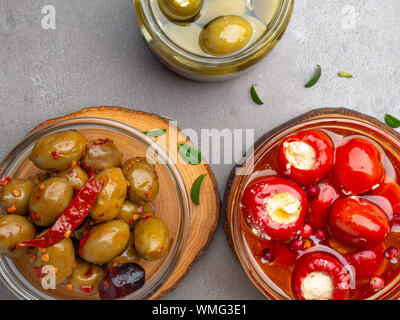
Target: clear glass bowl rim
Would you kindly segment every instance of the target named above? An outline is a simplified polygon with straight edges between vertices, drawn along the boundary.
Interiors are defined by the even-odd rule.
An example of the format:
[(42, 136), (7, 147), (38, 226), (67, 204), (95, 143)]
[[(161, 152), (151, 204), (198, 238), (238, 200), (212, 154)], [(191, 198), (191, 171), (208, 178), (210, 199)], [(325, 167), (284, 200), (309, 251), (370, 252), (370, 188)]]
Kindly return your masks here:
[[(103, 126), (110, 130), (115, 130), (127, 135), (145, 145), (154, 149), (167, 168), (171, 178), (175, 181), (181, 208), (181, 221), (178, 236), (175, 245), (168, 254), (169, 258), (163, 264), (161, 269), (157, 271), (157, 275), (150, 282), (145, 284), (141, 289), (121, 299), (122, 300), (138, 300), (149, 299), (159, 291), (164, 283), (166, 283), (179, 263), (187, 243), (189, 237), (190, 223), (190, 207), (188, 193), (183, 179), (178, 169), (175, 165), (173, 161), (163, 149), (152, 139), (140, 131), (131, 126), (115, 120), (95, 117), (80, 117), (56, 120), (32, 131), (15, 147), (9, 153), (0, 164), (0, 177), (4, 175), (22, 151), (27, 149), (40, 137), (56, 131), (77, 127), (86, 128), (96, 128)], [(25, 300), (33, 300), (46, 299), (53, 300), (54, 298), (42, 292), (38, 294), (39, 290), (35, 288), (25, 279), (25, 283), (18, 280), (13, 276), (13, 272), (10, 268), (13, 264), (11, 259), (4, 256), (0, 256), (0, 278), (5, 285), (18, 299)]]
[[(262, 138), (257, 142), (253, 154), (248, 157), (253, 159), (255, 155), (260, 159), (267, 149), (286, 136), (310, 126), (318, 125), (318, 123), (331, 122), (340, 126), (341, 123), (348, 124), (353, 124), (365, 130), (368, 129), (374, 131), (379, 137), (381, 141), (389, 142), (391, 146), (386, 143), (385, 146), (400, 159), (400, 134), (392, 129), (388, 132), (383, 129), (378, 123), (383, 124), (379, 121), (371, 117), (367, 116), (367, 120), (363, 119), (354, 119), (326, 116), (315, 119), (311, 119), (298, 123), (293, 124), (286, 123), (273, 130), (266, 134), (266, 138)], [(226, 195), (230, 194), (230, 190), (236, 189), (233, 197), (235, 204), (229, 208), (233, 213), (231, 220), (226, 227), (229, 228), (229, 232), (228, 237), (234, 252), (248, 277), (259, 290), (270, 300), (279, 300), (286, 299), (283, 295), (262, 280), (262, 275), (257, 270), (257, 263), (249, 255), (245, 249), (245, 243), (241, 234), (240, 225), (240, 219), (238, 207), (239, 200), (244, 188), (243, 180), (249, 182), (250, 178), (239, 178), (232, 181), (231, 189), (226, 191)], [(399, 273), (389, 286), (385, 287), (383, 290), (368, 298), (368, 300), (378, 300), (383, 299), (396, 300), (400, 299), (400, 275)], [(298, 116), (298, 118), (305, 117), (308, 113)], [(398, 150), (393, 150), (392, 146), (396, 146)], [(228, 197), (224, 200), (227, 201)]]

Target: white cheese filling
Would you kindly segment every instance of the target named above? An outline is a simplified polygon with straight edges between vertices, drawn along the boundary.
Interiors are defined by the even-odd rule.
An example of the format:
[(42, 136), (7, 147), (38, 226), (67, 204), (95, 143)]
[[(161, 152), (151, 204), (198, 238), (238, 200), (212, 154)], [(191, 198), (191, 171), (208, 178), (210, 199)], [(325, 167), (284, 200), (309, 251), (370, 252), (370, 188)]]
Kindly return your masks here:
[(323, 272), (312, 272), (306, 276), (301, 285), (301, 289), (303, 297), (307, 300), (330, 300), (333, 298), (334, 290), (334, 283), (332, 278), (327, 273)]
[(265, 201), (266, 206), (266, 210), (269, 215), (273, 221), (282, 224), (289, 224), (294, 222), (298, 219), (301, 212), (301, 204), (299, 200), (295, 197), (289, 193), (284, 192), (269, 196)]
[(315, 166), (316, 160), (316, 152), (314, 148), (310, 145), (305, 142), (301, 141), (296, 141), (292, 142), (284, 142), (284, 150), (285, 156), (289, 163), (294, 167), (301, 170), (311, 170)]

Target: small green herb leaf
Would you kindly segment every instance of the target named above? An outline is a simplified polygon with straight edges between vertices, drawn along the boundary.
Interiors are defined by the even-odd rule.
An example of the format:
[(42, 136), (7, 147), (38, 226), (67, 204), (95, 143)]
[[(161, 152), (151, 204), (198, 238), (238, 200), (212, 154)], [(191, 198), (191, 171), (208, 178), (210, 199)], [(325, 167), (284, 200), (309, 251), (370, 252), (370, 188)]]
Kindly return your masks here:
[(168, 129), (155, 129), (153, 130), (142, 132), (146, 135), (150, 137), (159, 137), (165, 134), (167, 130)]
[(321, 76), (322, 70), (321, 66), (318, 63), (317, 68), (317, 70), (313, 77), (312, 78), (305, 86), (307, 88), (313, 87), (319, 80)]
[(202, 160), (202, 156), (200, 151), (193, 146), (185, 143), (182, 143), (178, 145), (180, 154), (189, 164), (196, 165), (200, 164)]
[(352, 78), (353, 76), (352, 74), (342, 71), (341, 71), (337, 74), (342, 78)]
[(255, 88), (255, 86), (254, 84), (251, 88), (251, 96), (253, 101), (258, 105), (263, 105), (264, 103), (259, 96)]
[(400, 119), (397, 118), (389, 114), (386, 114), (385, 117), (385, 121), (390, 127), (395, 128), (400, 128)]
[(206, 175), (207, 174), (203, 174), (198, 177), (193, 184), (191, 190), (191, 198), (192, 202), (196, 205), (199, 205), (200, 203), (200, 192), (203, 181)]

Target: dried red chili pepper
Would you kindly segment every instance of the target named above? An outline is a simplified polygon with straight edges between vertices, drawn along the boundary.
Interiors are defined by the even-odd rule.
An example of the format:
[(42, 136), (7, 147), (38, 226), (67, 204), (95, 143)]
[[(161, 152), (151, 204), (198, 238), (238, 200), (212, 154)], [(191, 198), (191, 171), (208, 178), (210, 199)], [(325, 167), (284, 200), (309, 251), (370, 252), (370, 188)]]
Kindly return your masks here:
[(94, 205), (98, 195), (101, 190), (103, 185), (92, 177), (86, 183), (70, 204), (58, 218), (49, 231), (39, 238), (34, 240), (24, 241), (17, 244), (17, 247), (31, 246), (33, 247), (46, 248), (59, 242), (64, 238), (66, 231), (72, 231), (78, 227), (82, 223), (89, 213)]
[(9, 183), (11, 182), (11, 178), (8, 176), (3, 176), (0, 180), (0, 186), (4, 186)]

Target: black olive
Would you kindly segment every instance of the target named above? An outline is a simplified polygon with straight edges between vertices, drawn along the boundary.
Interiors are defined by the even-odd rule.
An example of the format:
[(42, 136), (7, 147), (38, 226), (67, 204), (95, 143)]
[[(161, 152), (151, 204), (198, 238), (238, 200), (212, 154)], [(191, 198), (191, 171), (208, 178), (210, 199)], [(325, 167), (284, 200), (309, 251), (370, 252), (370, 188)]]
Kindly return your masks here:
[(104, 278), (101, 282), (98, 289), (99, 295), (102, 300), (108, 300), (121, 298), (139, 289), (144, 285), (145, 281), (145, 272), (143, 268), (139, 265), (135, 263), (122, 263), (114, 266), (109, 270)]

